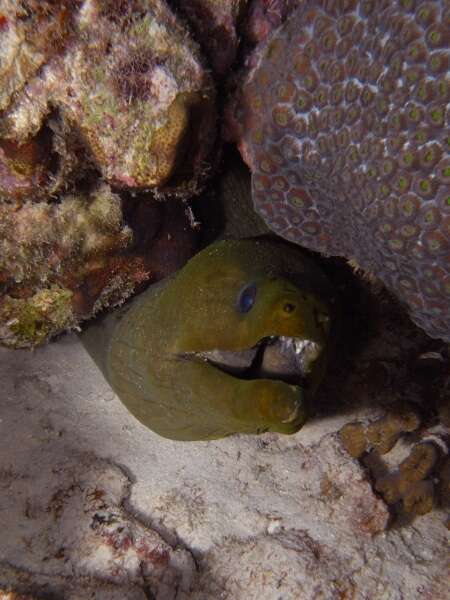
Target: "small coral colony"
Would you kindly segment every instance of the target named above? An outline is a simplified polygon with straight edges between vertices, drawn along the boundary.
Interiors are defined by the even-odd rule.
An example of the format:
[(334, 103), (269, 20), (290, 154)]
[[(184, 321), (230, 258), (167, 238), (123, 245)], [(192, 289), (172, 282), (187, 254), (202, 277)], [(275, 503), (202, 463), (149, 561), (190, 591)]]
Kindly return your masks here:
[[(312, 411), (312, 399), (329, 365), (337, 365), (336, 350), (347, 335), (339, 281), (333, 274), (334, 265), (347, 262), (352, 279), (401, 308), (421, 349), (431, 345), (433, 357), (446, 367), (438, 385), (449, 387), (448, 346), (450, 339), (450, 170), (448, 129), (450, 8), (449, 0), (231, 0), (227, 3), (211, 0), (2, 0), (0, 11), (0, 343), (11, 348), (35, 347), (101, 313), (81, 337), (118, 395), (136, 417), (161, 435), (180, 440), (211, 439), (235, 433), (296, 432)], [(430, 474), (437, 465), (446, 474), (443, 446), (423, 439), (394, 471), (376, 479), (376, 489), (392, 504), (402, 502), (408, 511), (426, 512), (432, 496)], [(341, 433), (341, 441), (354, 458), (390, 451), (403, 431), (419, 437), (424, 420), (417, 409), (382, 421), (348, 424)], [(211, 214), (247, 224), (247, 239), (214, 241)], [(227, 173), (234, 146), (249, 169), (240, 171), (242, 198), (231, 185), (225, 198), (216, 192)]]

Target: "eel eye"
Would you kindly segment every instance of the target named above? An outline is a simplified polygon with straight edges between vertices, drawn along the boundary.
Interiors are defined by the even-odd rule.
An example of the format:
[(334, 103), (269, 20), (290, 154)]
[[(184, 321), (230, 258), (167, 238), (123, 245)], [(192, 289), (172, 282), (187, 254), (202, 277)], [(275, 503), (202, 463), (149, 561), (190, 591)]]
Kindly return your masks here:
[(244, 287), (239, 293), (237, 301), (237, 308), (240, 313), (246, 313), (251, 310), (254, 304), (257, 290), (256, 285), (252, 283)]

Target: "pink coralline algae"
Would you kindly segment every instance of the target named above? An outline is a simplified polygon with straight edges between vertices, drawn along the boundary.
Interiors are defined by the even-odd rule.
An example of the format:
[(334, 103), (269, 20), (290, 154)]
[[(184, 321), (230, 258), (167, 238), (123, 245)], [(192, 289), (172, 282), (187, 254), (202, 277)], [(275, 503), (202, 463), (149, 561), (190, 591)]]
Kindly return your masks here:
[(245, 33), (250, 42), (260, 42), (267, 38), (270, 32), (282, 24), (290, 13), (298, 7), (302, 0), (252, 0), (246, 20)]
[[(251, 65), (230, 108), (230, 128), (251, 171), (254, 207), (276, 234), (326, 255), (344, 256), (365, 271), (377, 276), (408, 307), (411, 318), (431, 336), (450, 341), (450, 254), (449, 137), (447, 107), (450, 85), (448, 74), (449, 60), (450, 3), (404, 0), (379, 2), (348, 0), (337, 2), (311, 0), (294, 3), (298, 8), (257, 47), (247, 64)], [(286, 15), (278, 15), (280, 23)]]
[[(215, 114), (212, 82), (203, 67), (197, 47), (163, 0), (106, 1), (90, 0), (62, 3), (8, 0), (1, 10), (5, 29), (0, 72), (2, 87), (0, 94), (0, 137), (9, 142), (21, 145), (32, 140), (56, 113), (67, 138), (70, 134), (80, 140), (90, 160), (109, 183), (122, 188), (153, 189), (160, 194), (172, 194), (185, 197), (198, 191), (214, 140)], [(7, 152), (0, 154), (0, 177), (4, 171), (12, 177)], [(7, 186), (0, 181), (0, 191)]]
[(162, 203), (145, 196), (133, 199), (114, 193), (106, 183), (96, 183), (89, 191), (60, 195), (58, 203), (36, 202), (27, 201), (20, 206), (0, 203), (0, 344), (15, 347), (35, 346), (68, 329), (76, 328), (81, 321), (90, 317), (106, 307), (119, 304), (145, 284), (162, 278), (183, 265), (195, 250), (195, 233), (191, 230), (183, 207), (174, 201)]
[[(118, 305), (145, 284), (157, 280), (183, 265), (194, 251), (195, 241), (182, 200), (199, 193), (209, 169), (208, 160), (215, 142), (215, 102), (212, 80), (203, 66), (198, 48), (164, 0), (101, 1), (97, 0), (4, 0), (0, 12), (0, 344), (16, 347), (34, 346), (67, 329), (73, 328), (105, 307)], [(169, 199), (159, 204), (156, 199)]]

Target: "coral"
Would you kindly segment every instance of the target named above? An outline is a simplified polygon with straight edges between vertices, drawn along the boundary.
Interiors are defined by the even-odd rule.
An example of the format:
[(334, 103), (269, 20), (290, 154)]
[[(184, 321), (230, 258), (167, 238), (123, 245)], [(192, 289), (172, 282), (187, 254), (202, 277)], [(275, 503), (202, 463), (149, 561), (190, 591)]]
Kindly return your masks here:
[(377, 276), (408, 307), (412, 319), (431, 336), (449, 341), (450, 324), (448, 306), (450, 273), (448, 133), (446, 107), (449, 97), (448, 62), (448, 9), (444, 2), (414, 2), (414, 11), (408, 3), (350, 1), (339, 3), (305, 0), (278, 29), (273, 31), (248, 60), (250, 67), (229, 109), (229, 132), (238, 142), (242, 155), (252, 171), (253, 200), (257, 211), (277, 234), (324, 254), (345, 256), (365, 271)]
[(249, 41), (253, 43), (261, 42), (267, 38), (271, 31), (280, 26), (286, 19), (288, 15), (300, 5), (303, 0), (252, 0), (246, 18), (245, 34)]
[(0, 9), (0, 30), (2, 38), (0, 69), (0, 110), (4, 111), (9, 107), (14, 97), (22, 91), (30, 79), (37, 74), (54, 55), (62, 51), (68, 41), (71, 30), (74, 26), (75, 11), (79, 8), (82, 0), (64, 0), (57, 2), (50, 0), (3, 0)]
[(402, 461), (396, 470), (375, 480), (375, 489), (380, 492), (388, 504), (395, 504), (401, 500), (403, 512), (419, 515), (425, 514), (433, 508), (434, 488), (433, 481), (427, 478), (433, 470), (439, 457), (437, 446), (429, 442), (422, 442), (413, 447), (408, 457)]
[(222, 77), (226, 75), (236, 56), (239, 41), (237, 29), (248, 0), (233, 0), (226, 2), (219, 0), (179, 0), (178, 5), (181, 10), (193, 27), (197, 38), (201, 43), (214, 71), (217, 76)]
[(411, 410), (405, 410), (402, 412), (390, 412), (385, 416), (368, 424), (356, 422), (347, 424), (340, 430), (339, 434), (341, 442), (349, 454), (355, 458), (359, 458), (367, 451), (374, 450), (381, 454), (389, 452), (394, 446), (402, 433), (415, 431), (420, 426), (420, 421), (416, 413)]
[(41, 290), (26, 299), (16, 298), (6, 295), (0, 302), (0, 340), (4, 345), (16, 347), (25, 347), (39, 344), (45, 341), (52, 335), (74, 327), (76, 323), (71, 305), (72, 293), (68, 290), (53, 284), (51, 287)]
[(118, 304), (149, 281), (156, 281), (181, 266), (194, 251), (195, 242), (184, 207), (174, 198), (165, 206), (154, 200), (163, 196), (187, 197), (198, 192), (208, 171), (207, 160), (214, 142), (215, 113), (212, 81), (202, 66), (197, 47), (163, 0), (135, 0), (128, 2), (86, 0), (66, 1), (6, 0), (0, 10), (1, 49), (0, 56), (0, 343), (16, 347), (34, 346), (67, 329), (74, 327), (106, 306)]
[(106, 306), (120, 303), (145, 282), (158, 280), (182, 265), (194, 251), (194, 234), (190, 229), (182, 206), (175, 202), (162, 204), (146, 197), (122, 199), (118, 194), (113, 193), (108, 185), (95, 183), (89, 191), (62, 195), (57, 203), (34, 202), (28, 201), (19, 206), (0, 202), (0, 343), (15, 347), (34, 346), (67, 329), (74, 327)]
[(392, 470), (380, 460), (380, 455), (389, 454), (402, 434), (416, 431), (420, 423), (416, 414), (412, 412), (403, 412), (403, 414), (390, 413), (368, 424), (357, 422), (347, 423), (339, 432), (340, 441), (349, 454), (354, 458), (359, 458), (369, 470), (374, 480), (374, 487), (381, 495), (387, 504), (393, 506), (399, 514), (422, 515), (432, 510), (437, 492), (441, 499), (441, 503), (445, 503), (446, 488), (448, 488), (448, 467), (445, 462), (440, 467), (442, 451), (437, 443), (426, 439), (414, 445), (407, 456)]
[[(108, 182), (123, 188), (153, 189), (160, 194), (172, 194), (185, 197), (197, 192), (207, 170), (206, 163), (214, 141), (215, 113), (212, 83), (202, 66), (197, 48), (163, 0), (134, 0), (130, 2), (102, 2), (95, 0), (60, 3), (56, 9), (54, 3), (29, 1), (22, 3), (26, 16), (15, 10), (16, 3), (7, 3), (4, 12), (7, 34), (2, 54), (4, 93), (0, 123), (0, 137), (25, 152), (24, 144), (32, 143), (52, 118), (58, 122), (64, 138), (77, 137), (84, 148), (84, 161), (89, 160)], [(38, 188), (40, 171), (24, 174), (18, 172), (19, 163), (4, 150), (0, 154), (0, 191), (16, 196), (18, 189)], [(52, 43), (52, 34), (60, 39), (58, 50)], [(37, 33), (28, 37), (29, 29)], [(59, 144), (53, 143), (57, 155)], [(73, 169), (81, 161), (74, 161)]]

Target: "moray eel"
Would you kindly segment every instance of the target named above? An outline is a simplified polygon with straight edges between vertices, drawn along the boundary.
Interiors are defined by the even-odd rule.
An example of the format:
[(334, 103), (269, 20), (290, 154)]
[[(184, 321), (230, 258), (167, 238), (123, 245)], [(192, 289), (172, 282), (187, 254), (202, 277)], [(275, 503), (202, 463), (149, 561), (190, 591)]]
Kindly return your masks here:
[(82, 341), (123, 403), (138, 420), (161, 436), (178, 440), (202, 440), (218, 438), (235, 433), (254, 434), (269, 431), (291, 434), (299, 430), (307, 418), (307, 405), (324, 373), (334, 302), (327, 279), (318, 268), (301, 250), (281, 241), (261, 239), (217, 242), (197, 254), (174, 276), (150, 288), (123, 308), (87, 328), (81, 336)]

